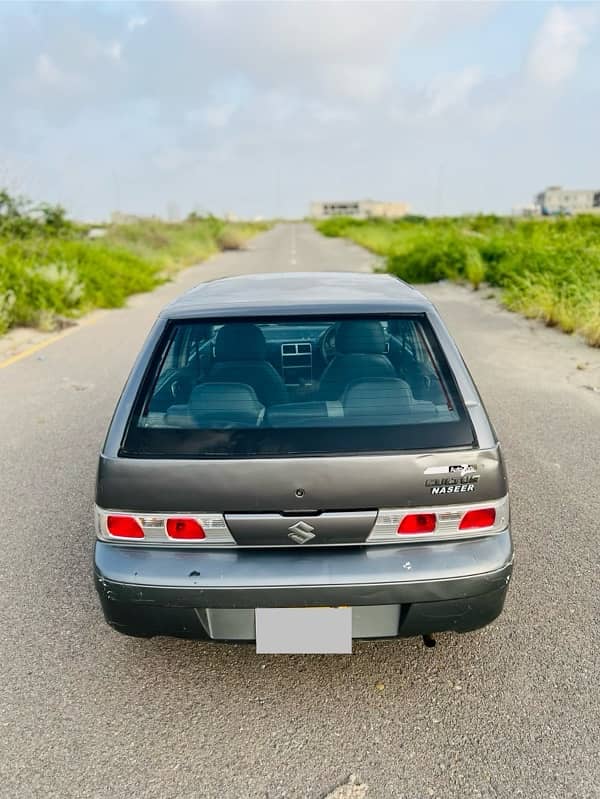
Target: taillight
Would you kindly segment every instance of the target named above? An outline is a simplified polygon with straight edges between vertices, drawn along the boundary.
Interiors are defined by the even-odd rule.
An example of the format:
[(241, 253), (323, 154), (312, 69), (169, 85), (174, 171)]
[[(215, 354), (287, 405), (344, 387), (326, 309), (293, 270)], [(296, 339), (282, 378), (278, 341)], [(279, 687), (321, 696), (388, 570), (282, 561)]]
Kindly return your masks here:
[(128, 516), (116, 516), (108, 515), (106, 522), (108, 531), (111, 536), (122, 538), (133, 538), (137, 539), (144, 538), (144, 533), (136, 518)]
[(434, 532), (436, 525), (436, 514), (425, 513), (427, 514), (412, 514), (404, 516), (397, 530), (397, 534), (413, 534)]
[(493, 508), (487, 508), (483, 509), (475, 509), (467, 512), (463, 517), (459, 525), (459, 530), (465, 530), (490, 527), (494, 525), (496, 517), (496, 510)]
[(173, 539), (194, 540), (204, 539), (206, 537), (204, 529), (195, 519), (189, 518), (169, 518), (166, 522), (166, 528), (168, 536)]

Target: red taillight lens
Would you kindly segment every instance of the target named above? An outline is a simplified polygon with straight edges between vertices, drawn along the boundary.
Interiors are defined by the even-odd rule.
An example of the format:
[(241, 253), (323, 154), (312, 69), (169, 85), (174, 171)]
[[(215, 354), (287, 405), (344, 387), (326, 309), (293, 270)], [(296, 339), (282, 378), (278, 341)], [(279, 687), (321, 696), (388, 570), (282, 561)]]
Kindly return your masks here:
[(144, 533), (138, 522), (134, 517), (124, 516), (109, 516), (107, 518), (107, 528), (110, 535), (122, 538), (135, 538), (137, 539), (144, 538)]
[(493, 508), (487, 508), (485, 509), (479, 509), (468, 511), (462, 519), (459, 525), (459, 530), (483, 528), (493, 526), (496, 516), (496, 510)]
[(200, 540), (206, 537), (204, 530), (200, 524), (195, 519), (189, 518), (172, 518), (167, 520), (166, 524), (166, 528), (168, 536), (175, 539), (194, 540), (192, 539)]
[(398, 534), (413, 534), (434, 532), (436, 525), (436, 514), (411, 514), (404, 516), (397, 530)]

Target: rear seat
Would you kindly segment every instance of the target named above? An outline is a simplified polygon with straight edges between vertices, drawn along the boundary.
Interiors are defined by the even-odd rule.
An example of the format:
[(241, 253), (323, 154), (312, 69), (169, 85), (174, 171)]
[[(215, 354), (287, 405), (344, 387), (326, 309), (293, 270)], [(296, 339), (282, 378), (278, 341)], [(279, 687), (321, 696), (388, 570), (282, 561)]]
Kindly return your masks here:
[(255, 427), (260, 425), (264, 417), (265, 407), (258, 401), (255, 391), (251, 386), (242, 383), (206, 382), (195, 387), (192, 391), (187, 405), (173, 405), (166, 412), (165, 423), (170, 426), (189, 428), (203, 428), (236, 426), (237, 427)]
[(202, 383), (194, 388), (187, 405), (173, 405), (167, 410), (165, 421), (167, 425), (187, 429), (230, 427), (256, 427), (264, 424), (271, 427), (308, 427), (353, 425), (367, 420), (370, 425), (400, 424), (410, 422), (417, 422), (437, 414), (437, 408), (433, 403), (415, 399), (407, 382), (397, 378), (375, 378), (370, 380), (356, 380), (348, 387), (340, 401), (314, 401), (277, 404), (266, 409), (258, 400), (253, 387), (242, 383)]
[(375, 378), (368, 380), (357, 380), (347, 388), (342, 398), (345, 418), (367, 417), (371, 419), (376, 419), (383, 424), (398, 424), (417, 421), (424, 417), (438, 414), (436, 407), (432, 402), (416, 400), (408, 383), (400, 378)]

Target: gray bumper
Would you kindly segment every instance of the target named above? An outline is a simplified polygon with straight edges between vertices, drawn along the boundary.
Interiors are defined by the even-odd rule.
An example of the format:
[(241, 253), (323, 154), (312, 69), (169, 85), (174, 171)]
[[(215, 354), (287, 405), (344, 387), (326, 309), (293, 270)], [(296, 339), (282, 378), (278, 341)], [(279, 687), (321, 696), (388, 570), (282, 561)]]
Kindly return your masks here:
[(174, 550), (115, 545), (97, 541), (95, 553), (96, 584), (107, 620), (119, 630), (144, 634), (169, 634), (205, 637), (206, 632), (199, 620), (203, 608), (249, 609), (259, 607), (337, 605), (365, 606), (392, 605), (403, 606), (402, 621), (397, 635), (410, 635), (447, 629), (465, 630), (480, 627), (492, 620), (501, 611), (512, 568), (513, 551), (509, 530), (486, 538), (430, 544), (314, 549), (289, 548), (276, 550), (233, 549), (229, 550)]

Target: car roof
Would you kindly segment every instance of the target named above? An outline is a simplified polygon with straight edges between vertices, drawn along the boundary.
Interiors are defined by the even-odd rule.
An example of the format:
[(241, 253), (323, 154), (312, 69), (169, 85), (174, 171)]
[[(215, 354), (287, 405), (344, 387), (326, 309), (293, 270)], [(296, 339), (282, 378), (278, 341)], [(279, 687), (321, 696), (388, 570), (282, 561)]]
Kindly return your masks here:
[(162, 311), (161, 316), (173, 319), (179, 318), (224, 316), (241, 317), (259, 315), (283, 316), (300, 314), (315, 315), (354, 313), (421, 313), (432, 310), (432, 304), (420, 292), (393, 276), (380, 274), (348, 272), (287, 272), (244, 275), (204, 282), (179, 297)]

